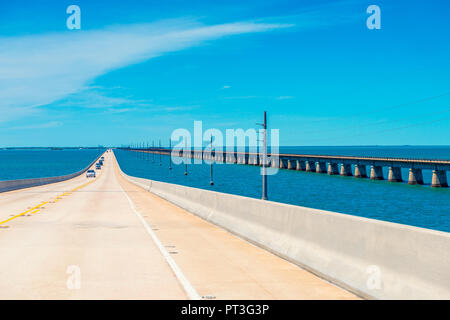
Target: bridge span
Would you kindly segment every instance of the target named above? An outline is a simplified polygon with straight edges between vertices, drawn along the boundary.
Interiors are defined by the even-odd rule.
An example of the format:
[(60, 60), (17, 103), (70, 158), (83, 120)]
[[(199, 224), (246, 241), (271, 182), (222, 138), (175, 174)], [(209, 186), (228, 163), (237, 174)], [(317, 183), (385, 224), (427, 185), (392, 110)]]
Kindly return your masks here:
[[(268, 154), (268, 161), (267, 166), (276, 167), (283, 169), (322, 173), (327, 173), (331, 175), (353, 176), (357, 178), (369, 178), (373, 180), (385, 180), (383, 172), (383, 167), (388, 167), (388, 175), (387, 180), (390, 182), (403, 182), (401, 168), (409, 168), (408, 184), (413, 185), (424, 185), (423, 170), (432, 170), (432, 187), (448, 187), (447, 175), (447, 171), (450, 171), (450, 160), (439, 160), (375, 157), (345, 156), (321, 155), (299, 154), (280, 154), (274, 155)], [(241, 152), (225, 152), (193, 150), (179, 150), (179, 156), (184, 157), (211, 161), (223, 163), (230, 163), (262, 166), (263, 161), (262, 153)], [(146, 148), (142, 149), (126, 149), (133, 151), (154, 153), (158, 154), (169, 155), (171, 151), (166, 148)]]
[(0, 299), (359, 299), (355, 295), (299, 267), (216, 226), (124, 179), (112, 151), (105, 155), (105, 164), (95, 178), (88, 178), (83, 174), (68, 180), (39, 186), (27, 186), (19, 190), (0, 192)]

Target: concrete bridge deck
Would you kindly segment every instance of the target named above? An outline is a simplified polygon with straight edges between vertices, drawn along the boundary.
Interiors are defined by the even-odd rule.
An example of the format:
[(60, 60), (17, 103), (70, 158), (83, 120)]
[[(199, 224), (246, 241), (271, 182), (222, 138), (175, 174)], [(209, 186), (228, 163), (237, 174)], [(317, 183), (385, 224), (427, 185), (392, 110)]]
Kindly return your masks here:
[[(309, 272), (239, 238), (207, 222), (127, 181), (121, 176), (113, 153), (105, 153), (105, 165), (96, 179), (86, 179), (84, 175), (62, 182), (8, 192), (0, 193), (0, 299), (183, 299), (214, 295), (218, 299), (357, 299), (354, 295), (316, 276)], [(78, 278), (81, 286), (77, 289)]]

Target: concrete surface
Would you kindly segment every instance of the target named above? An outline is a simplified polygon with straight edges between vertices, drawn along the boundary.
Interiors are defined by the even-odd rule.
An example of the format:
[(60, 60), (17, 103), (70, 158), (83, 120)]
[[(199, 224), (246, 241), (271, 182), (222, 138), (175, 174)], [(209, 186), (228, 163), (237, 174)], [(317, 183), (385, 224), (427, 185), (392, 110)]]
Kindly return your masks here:
[(104, 166), (96, 180), (81, 176), (67, 181), (0, 194), (0, 299), (187, 299), (194, 294), (222, 299), (356, 299), (354, 295), (329, 283), (289, 262), (247, 242), (152, 194), (122, 178), (112, 153), (107, 153)]
[(210, 191), (132, 177), (123, 175), (129, 180), (198, 216), (309, 270), (364, 297), (383, 299), (450, 299), (450, 233), (442, 232), (342, 214)]

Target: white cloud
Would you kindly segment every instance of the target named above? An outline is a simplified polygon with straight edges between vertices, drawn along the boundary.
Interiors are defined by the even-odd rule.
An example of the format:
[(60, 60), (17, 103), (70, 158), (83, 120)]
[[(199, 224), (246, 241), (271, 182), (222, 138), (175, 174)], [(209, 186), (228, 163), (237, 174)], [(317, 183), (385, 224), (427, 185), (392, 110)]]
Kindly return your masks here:
[(84, 31), (69, 31), (61, 33), (15, 37), (0, 37), (0, 121), (32, 112), (36, 107), (52, 103), (84, 89), (93, 79), (114, 69), (141, 62), (170, 52), (184, 49), (200, 44), (205, 41), (217, 39), (226, 36), (247, 33), (260, 32), (292, 26), (291, 25), (245, 22), (206, 26), (188, 20), (179, 19), (168, 21), (137, 25), (117, 26), (102, 30)]
[(285, 100), (292, 99), (295, 97), (291, 96), (280, 96), (275, 98), (277, 99), (275, 100)]
[(227, 85), (226, 85), (221, 88), (223, 89), (228, 89), (232, 87), (228, 85)]
[(57, 106), (63, 106), (87, 108), (113, 108), (127, 106), (139, 107), (146, 106), (150, 106), (151, 100), (139, 100), (133, 99), (126, 97), (113, 97), (106, 94), (96, 89), (105, 89), (101, 87), (90, 87), (73, 94), (69, 95), (63, 99), (57, 102)]
[(63, 123), (59, 121), (53, 121), (49, 122), (40, 124), (36, 124), (21, 126), (17, 126), (8, 128), (8, 130), (18, 130), (37, 129), (44, 129), (58, 127), (63, 125)]

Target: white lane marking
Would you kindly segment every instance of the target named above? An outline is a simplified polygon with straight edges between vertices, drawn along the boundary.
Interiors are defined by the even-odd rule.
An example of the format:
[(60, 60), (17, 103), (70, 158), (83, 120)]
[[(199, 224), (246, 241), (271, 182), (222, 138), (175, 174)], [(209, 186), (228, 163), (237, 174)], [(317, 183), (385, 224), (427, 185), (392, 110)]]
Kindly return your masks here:
[(201, 298), (189, 281), (184, 275), (174, 260), (166, 250), (150, 227), (145, 220), (141, 215), (136, 209), (133, 202), (125, 191), (119, 183), (119, 186), (126, 197), (131, 207), (143, 225), (146, 230), (150, 235), (152, 239), (171, 268), (179, 282), (180, 282), (183, 288), (186, 292), (188, 296), (191, 300), (200, 300)]

